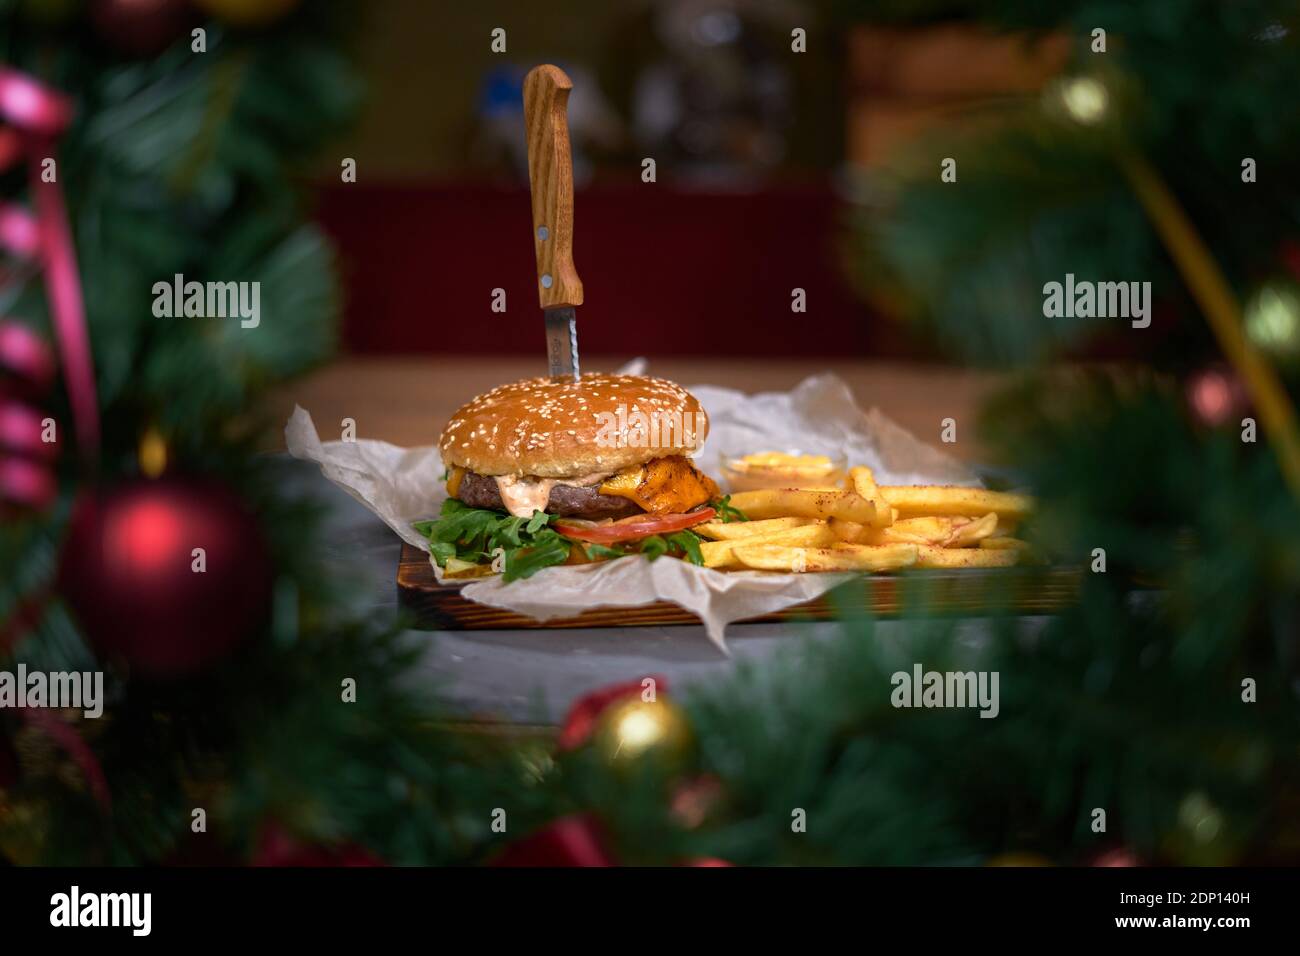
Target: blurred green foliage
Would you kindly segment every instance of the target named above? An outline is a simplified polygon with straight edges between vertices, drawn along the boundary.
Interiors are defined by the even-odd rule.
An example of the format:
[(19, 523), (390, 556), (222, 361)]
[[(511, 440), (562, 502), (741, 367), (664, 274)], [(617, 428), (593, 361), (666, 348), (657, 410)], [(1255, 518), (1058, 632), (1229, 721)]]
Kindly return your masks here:
[[(31, 846), (45, 863), (194, 860), (189, 808), (205, 805), (222, 860), (248, 860), (268, 822), (283, 825), (308, 844), (362, 843), (392, 863), (475, 863), (558, 816), (591, 810), (604, 822), (618, 860), (669, 864), (708, 855), (751, 864), (964, 864), (1019, 850), (1074, 864), (1121, 845), (1143, 859), (1180, 863), (1295, 862), (1297, 832), (1300, 518), (1266, 449), (1189, 416), (1178, 381), (1040, 368), (1097, 329), (1041, 319), (1041, 284), (1063, 276), (1150, 279), (1178, 322), (1163, 339), (1154, 325), (1141, 354), (1164, 371), (1199, 368), (1213, 354), (1177, 276), (1108, 157), (1113, 140), (1053, 122), (1036, 102), (1007, 105), (1007, 123), (929, 155), (959, 157), (959, 187), (939, 183), (936, 160), (881, 186), (859, 220), (855, 259), (872, 288), (889, 288), (962, 356), (1024, 365), (1024, 378), (985, 411), (984, 435), (1042, 503), (1023, 533), (1043, 551), (1087, 566), (1094, 548), (1106, 549), (1107, 573), (1083, 573), (1079, 603), (1049, 620), (994, 616), (981, 631), (924, 612), (883, 624), (847, 614), (840, 636), (795, 635), (777, 664), (740, 665), (733, 680), (680, 694), (699, 746), (685, 767), (614, 772), (589, 747), (559, 756), (545, 743), (492, 743), (448, 732), (437, 695), (413, 678), (419, 650), (392, 627), (351, 621), (342, 580), (326, 565), (317, 509), (286, 495), (280, 466), (252, 454), (253, 426), (230, 428), (256, 392), (327, 353), (337, 298), (328, 247), (304, 219), (293, 181), (299, 162), (352, 112), (358, 89), (339, 44), (338, 4), (312, 3), (266, 34), (210, 35), (211, 55), (197, 62), (176, 48), (147, 64), (107, 53), (85, 25), (33, 26), (11, 0), (1, 5), (0, 57), (74, 93), (83, 108), (63, 150), (106, 418), (106, 474), (131, 473), (141, 426), (159, 422), (187, 468), (226, 477), (262, 518), (283, 589), (301, 608), (299, 633), (264, 632), (224, 665), (176, 685), (114, 680), (109, 718), (84, 731), (111, 780), (115, 810), (108, 819), (54, 761), (27, 762), (0, 815), (0, 847)], [(1110, 31), (1107, 74), (1123, 91), (1122, 135), (1152, 155), (1240, 288), (1277, 270), (1277, 245), (1295, 229), (1295, 8), (1285, 3), (898, 2), (840, 5), (841, 16), (908, 24), (957, 15), (1006, 28)], [(153, 319), (149, 289), (174, 274), (262, 279), (264, 322), (252, 335), (232, 323)], [(927, 670), (986, 670), (1000, 674), (1000, 716), (988, 721), (971, 709), (901, 710), (890, 705), (891, 675), (920, 661)], [(71, 470), (53, 513), (5, 528), (1, 612), (51, 576), (69, 501), (84, 485)], [(56, 603), (18, 654), (34, 666), (93, 666), (74, 624)], [(673, 815), (672, 796), (703, 775), (720, 789), (696, 827)], [(1240, 185), (1240, 156), (1259, 159), (1260, 183)], [(339, 706), (340, 674), (358, 681), (357, 704)], [(38, 289), (16, 311), (42, 321)], [(508, 833), (491, 832), (494, 808), (508, 810)], [(1108, 810), (1107, 833), (1091, 830), (1093, 808)], [(1257, 704), (1242, 704), (1243, 679), (1257, 681)], [(1267, 42), (1258, 36), (1276, 20), (1292, 29)], [(1010, 589), (1029, 568), (993, 577)], [(793, 810), (806, 811), (807, 832), (791, 829)], [(1074, 69), (1090, 68), (1082, 45)]]
[[(1057, 4), (983, 0), (937, 6), (995, 29), (1064, 33), (1075, 38), (1065, 76), (1097, 78), (1111, 91), (1105, 121), (1093, 127), (1072, 122), (1053, 109), (1054, 84), (1038, 96), (999, 98), (978, 108), (984, 122), (934, 131), (870, 184), (872, 197), (854, 218), (853, 263), (861, 286), (887, 298), (967, 361), (998, 364), (1031, 362), (1117, 338), (1114, 320), (1042, 318), (1042, 286), (1072, 273), (1085, 280), (1150, 281), (1162, 317), (1137, 348), (1131, 341), (1118, 347), (1176, 368), (1206, 350), (1203, 323), (1183, 318), (1192, 309), (1178, 276), (1114, 160), (1117, 146), (1142, 151), (1157, 166), (1243, 297), (1256, 283), (1278, 273), (1281, 243), (1295, 237), (1300, 220), (1300, 112), (1290, 106), (1300, 82), (1300, 19), (1293, 5), (1270, 0), (1225, 4), (1207, 0), (1139, 4), (1102, 0), (1063, 0)], [(925, 22), (932, 4), (888, 4), (883, 18), (901, 23)], [(938, 165), (945, 156), (957, 159), (958, 182), (942, 183)], [(1245, 156), (1257, 160), (1258, 182), (1242, 183), (1240, 165)], [(1106, 53), (1091, 52), (1091, 30), (1107, 30)], [(874, 5), (845, 4), (871, 22), (882, 16)]]

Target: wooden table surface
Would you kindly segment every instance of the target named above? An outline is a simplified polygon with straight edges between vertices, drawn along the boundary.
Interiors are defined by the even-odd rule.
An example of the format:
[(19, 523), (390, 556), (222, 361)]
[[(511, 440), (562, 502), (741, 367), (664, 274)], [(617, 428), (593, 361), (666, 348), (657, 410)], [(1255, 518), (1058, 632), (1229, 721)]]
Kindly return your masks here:
[[(343, 358), (276, 392), (267, 410), (273, 422), (285, 422), (296, 403), (310, 412), (323, 438), (340, 427), (343, 418), (355, 419), (357, 436), (410, 446), (434, 444), (451, 413), (474, 396), (497, 385), (545, 372), (541, 357), (423, 356), (407, 358)], [(981, 401), (999, 382), (999, 376), (949, 367), (852, 360), (803, 359), (779, 361), (751, 359), (667, 358), (650, 362), (646, 371), (687, 385), (712, 384), (750, 392), (788, 390), (810, 375), (832, 371), (847, 382), (861, 407), (876, 406), (917, 436), (938, 446), (942, 420), (951, 417), (958, 423), (958, 441), (943, 448), (963, 460), (978, 461), (982, 455), (972, 427)], [(584, 356), (584, 370), (615, 370), (631, 357)], [(281, 434), (267, 435), (267, 449), (284, 447)]]

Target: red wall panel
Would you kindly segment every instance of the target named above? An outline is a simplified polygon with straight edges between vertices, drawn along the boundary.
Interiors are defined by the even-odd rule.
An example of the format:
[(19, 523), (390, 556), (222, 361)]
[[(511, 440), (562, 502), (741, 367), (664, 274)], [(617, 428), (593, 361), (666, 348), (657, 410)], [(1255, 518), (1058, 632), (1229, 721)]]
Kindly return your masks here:
[[(840, 209), (829, 187), (783, 187), (750, 194), (685, 192), (660, 184), (581, 188), (576, 198), (575, 259), (587, 299), (579, 314), (581, 347), (591, 354), (855, 355), (881, 351), (869, 312), (853, 297), (835, 264)], [(528, 353), (544, 349), (535, 282), (529, 198), (523, 189), (479, 185), (381, 186), (338, 184), (322, 189), (318, 217), (339, 245), (348, 297), (344, 342), (357, 353), (457, 352)], [(791, 313), (791, 290), (797, 286), (807, 291), (808, 313)], [(491, 312), (492, 289), (506, 290), (507, 312)]]

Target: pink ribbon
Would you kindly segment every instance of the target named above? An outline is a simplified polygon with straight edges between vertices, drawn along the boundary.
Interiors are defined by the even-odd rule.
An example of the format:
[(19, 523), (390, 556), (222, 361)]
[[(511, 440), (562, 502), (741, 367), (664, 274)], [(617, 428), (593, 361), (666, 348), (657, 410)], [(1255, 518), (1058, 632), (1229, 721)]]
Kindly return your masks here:
[(57, 488), (53, 473), (47, 468), (22, 458), (0, 458), (0, 496), (26, 508), (41, 510), (49, 506), (56, 496)]
[[(44, 268), (45, 282), (79, 444), (87, 461), (93, 462), (98, 452), (100, 427), (94, 372), (78, 267), (62, 191), (57, 178), (56, 137), (65, 130), (72, 117), (71, 101), (20, 72), (0, 67), (0, 119), (11, 126), (0, 139), (0, 168), (24, 152), (28, 161), (29, 181), (36, 208), (35, 218), (15, 206), (0, 207), (0, 244), (18, 258), (36, 258)], [(46, 183), (42, 178), (44, 159), (55, 159), (56, 181)], [(20, 149), (13, 148), (14, 130), (18, 132)]]
[(29, 259), (38, 255), (40, 251), (41, 239), (39, 223), (24, 209), (14, 204), (0, 203), (0, 245), (12, 254), (24, 259)]
[(49, 459), (54, 457), (56, 450), (55, 445), (42, 441), (43, 425), (43, 416), (35, 409), (27, 405), (16, 403), (0, 403), (0, 445), (39, 459)]
[[(0, 394), (0, 500), (12, 501), (21, 507), (39, 510), (51, 503), (56, 493), (56, 483), (50, 463), (57, 453), (57, 444), (44, 442), (43, 415), (23, 400)], [(15, 375), (38, 393), (47, 389), (55, 374), (55, 363), (51, 352), (44, 340), (25, 325), (0, 321), (0, 369)]]
[[(62, 192), (57, 179), (56, 140), (72, 121), (72, 103), (26, 75), (0, 67), (0, 118), (9, 128), (0, 127), (0, 171), (26, 155), (36, 216), (12, 204), (0, 204), (0, 246), (14, 256), (43, 266), (51, 317), (62, 360), (79, 445), (86, 461), (93, 464), (98, 454), (100, 425), (93, 366), (77, 262)], [(52, 470), (39, 460), (50, 458), (53, 448), (41, 441), (41, 414), (17, 402), (0, 402), (0, 444), (29, 457), (0, 457), (0, 487), (8, 498), (28, 507), (43, 508), (53, 499), (57, 488)], [(75, 729), (44, 711), (28, 709), (23, 716), (65, 750), (82, 771), (93, 796), (105, 811), (111, 809), (110, 791), (103, 769), (90, 747)], [(0, 363), (37, 387), (49, 384), (54, 366), (42, 341), (24, 326), (0, 322)], [(48, 587), (22, 601), (9, 620), (0, 625), (0, 654), (18, 640), (40, 617), (51, 594)], [(43, 182), (46, 159), (55, 160), (55, 182)]]
[(0, 114), (10, 125), (34, 134), (52, 137), (63, 132), (72, 120), (72, 104), (67, 98), (50, 90), (32, 78), (13, 69), (0, 67)]
[(0, 323), (0, 367), (10, 369), (39, 389), (47, 388), (53, 379), (55, 371), (53, 359), (44, 341), (26, 326), (15, 323)]

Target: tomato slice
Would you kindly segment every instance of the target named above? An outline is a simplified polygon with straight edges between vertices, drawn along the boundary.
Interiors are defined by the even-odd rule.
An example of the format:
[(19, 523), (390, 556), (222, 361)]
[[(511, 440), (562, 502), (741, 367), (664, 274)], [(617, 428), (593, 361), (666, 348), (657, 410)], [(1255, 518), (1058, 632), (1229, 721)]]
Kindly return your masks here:
[(604, 525), (590, 526), (579, 525), (567, 519), (556, 520), (552, 526), (563, 535), (571, 539), (601, 544), (633, 540), (659, 534), (670, 534), (712, 520), (716, 514), (714, 508), (705, 508), (687, 513), (660, 515), (637, 515)]

